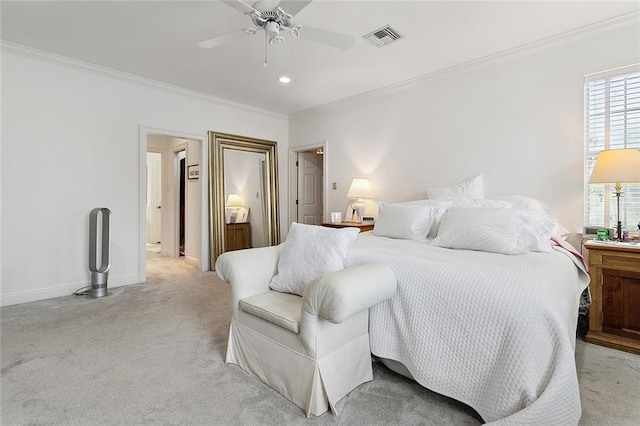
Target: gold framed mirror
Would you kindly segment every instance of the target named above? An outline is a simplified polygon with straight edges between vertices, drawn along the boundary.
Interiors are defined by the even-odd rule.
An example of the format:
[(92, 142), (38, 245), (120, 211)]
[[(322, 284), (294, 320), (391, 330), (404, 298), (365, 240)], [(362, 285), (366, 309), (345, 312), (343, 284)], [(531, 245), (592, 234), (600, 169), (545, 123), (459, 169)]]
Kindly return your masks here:
[[(209, 161), (210, 179), (209, 186), (210, 248), (211, 266), (213, 271), (218, 256), (227, 251), (236, 249), (276, 245), (280, 243), (278, 193), (277, 142), (209, 131)], [(233, 242), (242, 240), (240, 244)]]

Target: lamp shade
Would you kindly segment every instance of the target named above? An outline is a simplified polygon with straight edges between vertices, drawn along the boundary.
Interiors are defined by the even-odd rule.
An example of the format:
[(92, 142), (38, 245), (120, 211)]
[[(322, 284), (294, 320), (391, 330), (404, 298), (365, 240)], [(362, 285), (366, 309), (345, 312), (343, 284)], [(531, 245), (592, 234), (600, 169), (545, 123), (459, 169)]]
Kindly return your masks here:
[(634, 183), (640, 183), (640, 150), (633, 148), (627, 149), (622, 149), (604, 150), (600, 152), (589, 180), (590, 184)]
[(244, 207), (241, 197), (237, 194), (229, 194), (226, 204), (226, 207), (235, 208), (239, 208)]
[(371, 193), (368, 179), (364, 178), (354, 178), (349, 189), (347, 197), (349, 198), (356, 199), (371, 198)]

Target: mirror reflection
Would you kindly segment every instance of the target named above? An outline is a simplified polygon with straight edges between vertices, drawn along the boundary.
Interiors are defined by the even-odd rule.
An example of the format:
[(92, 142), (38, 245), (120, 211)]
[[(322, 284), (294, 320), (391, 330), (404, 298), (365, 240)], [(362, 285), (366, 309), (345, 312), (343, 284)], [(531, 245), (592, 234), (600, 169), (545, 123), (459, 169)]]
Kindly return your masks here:
[(210, 160), (211, 180), (210, 184), (211, 240), (211, 261), (213, 265), (220, 254), (226, 251), (274, 245), (279, 244), (278, 214), (277, 163), (276, 142), (225, 134), (210, 132)]
[(267, 229), (265, 222), (267, 202), (265, 204), (266, 182), (265, 154), (226, 149), (224, 155), (225, 198), (226, 244), (225, 251), (256, 247), (264, 247), (269, 245), (268, 240)]

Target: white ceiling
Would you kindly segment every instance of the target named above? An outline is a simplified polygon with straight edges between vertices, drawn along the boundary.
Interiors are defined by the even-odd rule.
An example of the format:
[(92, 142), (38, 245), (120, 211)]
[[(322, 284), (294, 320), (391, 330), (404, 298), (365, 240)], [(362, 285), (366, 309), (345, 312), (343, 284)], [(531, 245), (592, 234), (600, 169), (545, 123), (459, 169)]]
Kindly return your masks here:
[[(270, 65), (263, 68), (264, 35), (246, 36), (214, 49), (202, 49), (195, 43), (224, 33), (251, 26), (250, 18), (218, 1), (193, 2), (189, 1), (2, 1), (1, 5), (1, 35), (4, 40), (226, 99), (282, 113), (293, 113), (371, 91), (623, 15), (640, 11), (640, 2), (581, 1), (498, 1), (494, 2), (476, 1), (341, 1), (315, 0), (295, 17), (294, 22), (316, 27), (353, 36), (356, 40), (354, 48), (344, 51), (286, 35), (286, 42), (269, 47)], [(406, 37), (384, 48), (377, 48), (361, 37), (387, 23)], [(292, 77), (292, 83), (284, 87), (276, 78), (284, 73)]]

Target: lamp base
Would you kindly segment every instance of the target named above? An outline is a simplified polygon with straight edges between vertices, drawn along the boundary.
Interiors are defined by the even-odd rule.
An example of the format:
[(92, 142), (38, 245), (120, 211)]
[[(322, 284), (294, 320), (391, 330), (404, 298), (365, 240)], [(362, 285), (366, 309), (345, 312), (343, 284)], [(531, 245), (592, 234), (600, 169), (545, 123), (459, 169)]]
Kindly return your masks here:
[(622, 192), (621, 183), (617, 182), (615, 187), (617, 204), (617, 216), (618, 220), (617, 225), (617, 235), (618, 241), (623, 241), (622, 229), (622, 225), (620, 219), (620, 199)]
[(622, 226), (621, 221), (618, 221), (617, 226), (617, 237), (618, 241), (624, 241), (623, 233), (622, 230)]
[(357, 210), (357, 219), (358, 223), (362, 223), (362, 218), (365, 212), (365, 207), (364, 203), (358, 203)]
[(355, 223), (362, 223), (362, 215), (363, 217), (365, 211), (365, 207), (364, 203), (359, 201), (359, 202), (355, 203), (351, 206), (352, 210), (351, 218), (346, 222)]

